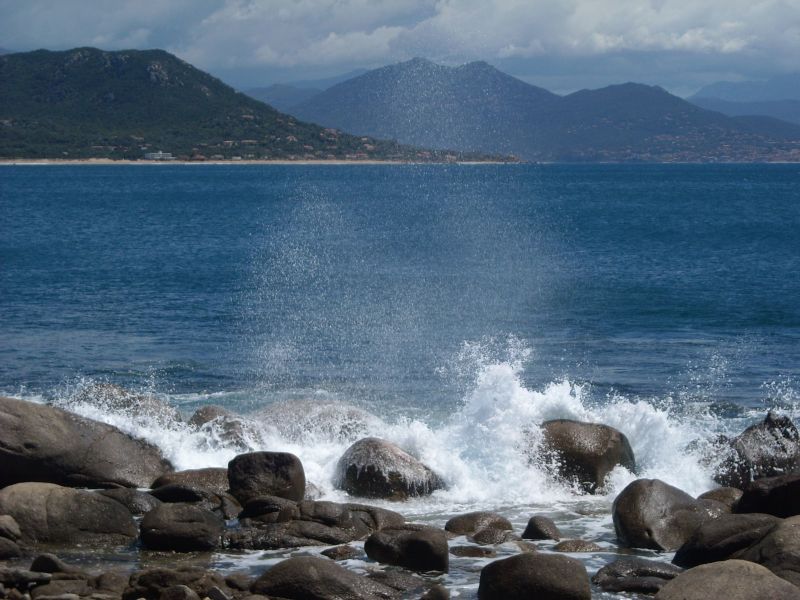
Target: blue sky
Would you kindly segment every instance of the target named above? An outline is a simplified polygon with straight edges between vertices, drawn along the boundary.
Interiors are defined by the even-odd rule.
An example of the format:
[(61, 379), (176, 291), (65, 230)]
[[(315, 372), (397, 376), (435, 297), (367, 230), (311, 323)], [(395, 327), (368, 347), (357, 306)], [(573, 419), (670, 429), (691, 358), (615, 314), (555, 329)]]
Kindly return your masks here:
[(561, 92), (628, 81), (658, 84), (684, 96), (713, 81), (755, 79), (800, 69), (800, 0), (280, 0), (0, 0), (0, 47), (21, 51), (39, 48), (62, 49), (87, 45), (108, 49), (163, 48), (238, 87), (245, 88), (278, 82), (331, 76), (359, 68), (371, 68), (420, 56), (451, 65), (481, 59), (529, 82)]

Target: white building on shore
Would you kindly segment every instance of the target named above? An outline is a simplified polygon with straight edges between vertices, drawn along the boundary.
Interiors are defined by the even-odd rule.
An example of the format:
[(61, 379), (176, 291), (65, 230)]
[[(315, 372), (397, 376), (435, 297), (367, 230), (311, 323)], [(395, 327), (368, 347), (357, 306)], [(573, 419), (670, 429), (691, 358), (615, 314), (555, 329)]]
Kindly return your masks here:
[(147, 160), (168, 161), (175, 160), (175, 158), (171, 153), (167, 153), (160, 151), (145, 153), (143, 157)]

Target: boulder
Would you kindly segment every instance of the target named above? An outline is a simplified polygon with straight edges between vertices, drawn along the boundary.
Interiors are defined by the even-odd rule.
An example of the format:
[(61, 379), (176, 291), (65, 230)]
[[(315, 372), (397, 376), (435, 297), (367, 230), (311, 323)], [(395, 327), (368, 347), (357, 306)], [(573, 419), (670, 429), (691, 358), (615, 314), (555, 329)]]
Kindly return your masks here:
[(655, 596), (656, 600), (708, 600), (714, 598), (729, 600), (800, 600), (800, 589), (777, 576), (764, 567), (754, 563), (740, 560), (728, 560), (694, 567), (680, 574), (665, 584)]
[(677, 551), (673, 559), (673, 564), (686, 568), (708, 563), (721, 561), (730, 558), (738, 558), (737, 554), (746, 549), (754, 543), (764, 537), (780, 520), (775, 517), (763, 514), (727, 514), (713, 520), (703, 523)]
[(654, 594), (669, 581), (682, 572), (681, 568), (667, 563), (635, 557), (624, 557), (604, 566), (592, 577), (592, 582), (599, 586), (603, 591), (617, 593), (622, 592), (634, 594)]
[(482, 511), (478, 511), (456, 516), (448, 520), (445, 526), (445, 530), (456, 535), (473, 535), (479, 531), (489, 528), (504, 530), (513, 530), (513, 526), (508, 519), (496, 513)]
[(412, 456), (393, 444), (377, 438), (364, 438), (351, 445), (338, 462), (335, 480), (337, 487), (353, 495), (371, 498), (380, 498), (392, 500), (403, 500), (413, 496), (426, 495), (444, 487), (444, 482), (432, 470)]
[(164, 503), (145, 515), (140, 526), (142, 543), (145, 547), (155, 550), (166, 550), (183, 552), (212, 550), (220, 546), (220, 539), (225, 527), (224, 521), (209, 511), (195, 505), (176, 503)]
[(525, 530), (521, 536), (523, 539), (540, 540), (552, 540), (559, 541), (561, 538), (561, 534), (558, 528), (552, 519), (542, 516), (534, 516), (530, 518)]
[(183, 585), (175, 585), (164, 589), (160, 592), (159, 600), (200, 600), (200, 597), (190, 587)]
[(800, 434), (792, 421), (789, 417), (776, 415), (770, 411), (763, 422), (752, 425), (730, 442), (730, 452), (718, 467), (714, 477), (717, 482), (724, 486), (731, 486), (740, 488), (757, 479), (787, 474), (796, 470), (800, 464)]
[(150, 494), (145, 492), (130, 488), (117, 488), (113, 489), (101, 490), (96, 493), (110, 498), (125, 506), (133, 516), (141, 516), (161, 504), (161, 501)]
[(18, 544), (10, 539), (6, 538), (0, 538), (0, 560), (7, 560), (13, 558), (19, 557), (22, 555), (22, 551)]
[(155, 478), (173, 468), (155, 446), (127, 435), (117, 428), (52, 407), (9, 398), (0, 397), (0, 487), (8, 486), (15, 483), (35, 481), (82, 487), (148, 487)]
[(138, 419), (144, 419), (150, 423), (154, 421), (163, 426), (168, 426), (183, 422), (181, 414), (178, 410), (151, 394), (136, 393), (114, 384), (106, 383), (93, 383), (82, 388), (68, 401), (68, 405), (86, 404), (100, 408), (107, 412), (123, 414)]
[(449, 552), (454, 556), (466, 558), (494, 558), (497, 554), (495, 550), (478, 546), (468, 546), (455, 546), (450, 548)]
[(505, 559), (494, 561), (482, 569), (479, 582), (478, 600), (528, 600), (532, 598), (559, 600), (590, 600), (591, 595), (589, 578), (582, 563), (576, 559), (562, 555), (538, 553), (524, 553)]
[(11, 515), (0, 515), (0, 537), (15, 541), (20, 539), (22, 534), (19, 525)]
[(56, 555), (49, 553), (45, 553), (37, 556), (31, 564), (30, 569), (32, 571), (48, 573), (70, 574), (79, 578), (88, 579), (89, 575), (84, 571), (76, 567), (69, 565), (60, 559)]
[(0, 513), (10, 514), (19, 525), (21, 532), (21, 539), (25, 544), (48, 543), (86, 544), (127, 544), (136, 538), (137, 532), (130, 512), (123, 506), (110, 498), (91, 492), (69, 488), (47, 483), (19, 483), (0, 490)]
[(360, 551), (354, 547), (349, 545), (338, 545), (321, 552), (322, 555), (336, 561), (347, 560), (355, 558), (361, 555)]
[(195, 592), (201, 598), (210, 597), (214, 587), (224, 590), (228, 589), (222, 576), (217, 573), (193, 566), (185, 566), (174, 569), (160, 568), (147, 569), (131, 574), (127, 588), (122, 593), (122, 600), (135, 600), (142, 598), (149, 600), (159, 600), (163, 591), (173, 586), (180, 585), (185, 585)]
[(308, 600), (384, 600), (397, 596), (395, 589), (349, 571), (333, 561), (316, 557), (292, 557), (277, 564), (256, 580), (251, 589), (253, 593), (271, 597)]
[(449, 557), (447, 539), (444, 531), (438, 529), (425, 527), (416, 530), (400, 529), (388, 529), (375, 532), (367, 538), (364, 547), (367, 556), (378, 562), (402, 567), (419, 572), (435, 571), (448, 572), (449, 568)]
[(180, 485), (192, 487), (204, 490), (219, 495), (226, 493), (229, 487), (228, 473), (226, 468), (204, 468), (202, 469), (196, 469), (171, 472), (158, 477), (150, 486), (153, 489), (169, 485)]
[(53, 575), (49, 573), (35, 572), (20, 568), (0, 565), (0, 584), (7, 587), (27, 589), (30, 585), (43, 585), (49, 583)]
[(696, 500), (684, 492), (657, 479), (639, 479), (628, 485), (615, 499), (612, 508), (613, 521), (618, 539), (628, 547), (649, 548), (664, 551), (671, 551), (680, 547), (703, 522), (719, 516), (719, 512), (713, 511), (702, 501)]
[(553, 467), (558, 477), (576, 484), (589, 493), (593, 493), (604, 486), (607, 475), (617, 466), (621, 466), (634, 473), (636, 469), (634, 454), (625, 435), (613, 428), (602, 424), (588, 423), (565, 419), (545, 421), (541, 426), (543, 435), (539, 451), (541, 460)]
[(557, 552), (574, 553), (584, 553), (599, 552), (603, 549), (597, 544), (591, 541), (576, 539), (572, 539), (568, 540), (563, 540), (554, 546), (553, 550)]
[(761, 538), (736, 556), (741, 559), (755, 562), (767, 568), (776, 575), (788, 581), (796, 586), (800, 586), (800, 516), (794, 516), (778, 522)]
[(701, 500), (708, 500), (718, 502), (727, 508), (729, 512), (733, 512), (736, 508), (743, 494), (742, 490), (732, 487), (720, 487), (702, 494), (696, 499)]
[(202, 432), (211, 444), (234, 449), (241, 452), (251, 451), (262, 443), (261, 435), (253, 424), (221, 407), (213, 405), (208, 405), (198, 409), (188, 421), (189, 425)]
[(226, 532), (224, 545), (232, 549), (270, 549), (320, 545), (338, 545), (365, 538), (375, 531), (388, 528), (401, 528), (406, 522), (400, 514), (384, 509), (356, 504), (343, 504), (321, 501), (303, 501), (292, 506), (276, 504), (266, 518), (254, 517), (240, 520), (242, 527), (238, 530)]
[(305, 489), (305, 476), (303, 467), (299, 459), (294, 454), (279, 452), (253, 452), (237, 456), (228, 463), (228, 477), (231, 494), (243, 505), (253, 498), (261, 496), (276, 496), (295, 501), (303, 500)]
[(779, 517), (784, 518), (800, 514), (800, 474), (791, 474), (760, 479), (747, 485), (735, 510), (740, 513), (747, 513), (754, 512), (770, 514)]

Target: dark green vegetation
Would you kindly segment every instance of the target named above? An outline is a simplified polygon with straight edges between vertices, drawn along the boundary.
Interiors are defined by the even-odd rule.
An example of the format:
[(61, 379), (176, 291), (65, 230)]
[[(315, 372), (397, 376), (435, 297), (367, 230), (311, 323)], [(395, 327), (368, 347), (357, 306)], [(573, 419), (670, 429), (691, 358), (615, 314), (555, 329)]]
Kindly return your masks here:
[(583, 90), (563, 97), (511, 77), (480, 61), (454, 68), (441, 66), (419, 58), (407, 62), (382, 68), (343, 82), (289, 110), (293, 115), (360, 135), (370, 135), (422, 146), (515, 155), (528, 160), (597, 161), (747, 161), (800, 160), (800, 127), (773, 119), (760, 117), (732, 118), (696, 106), (659, 88), (630, 83), (596, 90)]
[(354, 159), (449, 160), (474, 157), (420, 151), (394, 143), (353, 136), (300, 121), (236, 91), (215, 78), (161, 50), (105, 52), (90, 47), (61, 52), (39, 51), (0, 56), (0, 158), (81, 158), (98, 157), (139, 159), (147, 152), (162, 151), (187, 159), (265, 159)]

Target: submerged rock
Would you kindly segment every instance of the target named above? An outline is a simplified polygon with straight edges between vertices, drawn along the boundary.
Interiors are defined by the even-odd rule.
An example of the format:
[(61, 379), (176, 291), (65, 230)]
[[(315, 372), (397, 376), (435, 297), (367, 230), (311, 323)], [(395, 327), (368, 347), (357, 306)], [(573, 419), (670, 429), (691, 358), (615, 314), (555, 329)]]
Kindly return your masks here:
[(730, 442), (730, 452), (727, 458), (720, 464), (714, 477), (717, 482), (724, 486), (742, 487), (757, 479), (782, 475), (791, 473), (800, 467), (800, 433), (789, 417), (776, 415), (770, 412), (762, 422), (751, 426)]
[(447, 539), (444, 531), (434, 528), (424, 527), (411, 529), (387, 529), (376, 532), (369, 536), (364, 545), (364, 550), (369, 557), (379, 562), (403, 567), (418, 572), (436, 571), (447, 572), (449, 568), (449, 557)]
[(530, 518), (525, 530), (521, 536), (523, 539), (540, 540), (550, 540), (559, 541), (561, 538), (561, 533), (553, 520), (543, 516), (534, 516)]
[(656, 600), (707, 600), (714, 598), (729, 600), (800, 600), (800, 589), (770, 572), (768, 569), (754, 563), (740, 560), (727, 560), (699, 566), (688, 570), (680, 574), (663, 586), (656, 596)]
[(127, 586), (122, 594), (122, 600), (136, 600), (143, 597), (149, 600), (159, 600), (164, 590), (179, 585), (187, 586), (201, 598), (213, 597), (213, 588), (217, 588), (230, 594), (224, 578), (217, 573), (196, 566), (185, 566), (174, 569), (162, 568), (150, 568), (131, 575)]
[(19, 483), (0, 490), (0, 513), (11, 515), (20, 527), (22, 541), (27, 544), (46, 543), (83, 544), (127, 544), (137, 537), (137, 531), (130, 512), (122, 505), (114, 500), (96, 493), (69, 488), (47, 483)]
[(588, 493), (593, 493), (604, 486), (607, 475), (617, 466), (621, 466), (635, 474), (636, 468), (634, 454), (626, 436), (617, 430), (607, 425), (563, 419), (545, 421), (542, 425), (543, 438), (540, 449), (540, 459), (553, 466), (557, 475), (561, 478), (577, 484)]
[(563, 540), (554, 546), (553, 550), (557, 552), (574, 553), (583, 553), (598, 552), (603, 549), (597, 544), (591, 541), (576, 539), (571, 539), (569, 540)]
[(171, 465), (156, 447), (142, 440), (136, 439), (109, 425), (81, 417), (58, 408), (8, 398), (0, 397), (0, 426), (3, 442), (0, 446), (0, 488), (16, 483), (36, 481), (81, 487), (148, 487), (157, 476), (173, 470)]
[(363, 438), (348, 448), (337, 464), (336, 486), (353, 495), (371, 498), (380, 498), (392, 500), (403, 500), (413, 496), (426, 495), (444, 487), (444, 481), (429, 468), (418, 460), (395, 445), (377, 438)]
[(304, 470), (301, 462), (295, 455), (283, 452), (254, 452), (246, 454), (239, 455), (228, 463), (228, 480), (231, 494), (242, 504), (246, 504), (249, 500), (261, 496), (276, 496), (299, 502), (304, 496), (306, 483)]
[(263, 443), (262, 437), (254, 423), (223, 408), (215, 405), (201, 406), (190, 418), (187, 424), (202, 432), (207, 440), (220, 446), (234, 449), (240, 452), (252, 451)]
[(173, 503), (160, 505), (145, 515), (140, 526), (142, 544), (149, 549), (184, 552), (213, 550), (219, 546), (225, 524), (223, 520), (209, 511), (190, 504)]
[(635, 548), (649, 548), (665, 551), (675, 550), (685, 542), (703, 522), (719, 516), (720, 512), (712, 510), (702, 500), (696, 500), (684, 492), (657, 479), (639, 479), (628, 485), (615, 499), (612, 508), (613, 520), (617, 536), (622, 543)]
[(274, 403), (252, 417), (265, 426), (274, 428), (285, 438), (293, 440), (320, 439), (341, 442), (353, 441), (364, 435), (381, 422), (376, 416), (360, 408), (346, 403), (317, 399), (313, 400), (292, 400)]
[(622, 592), (637, 594), (653, 594), (657, 592), (669, 581), (681, 573), (683, 569), (673, 565), (659, 561), (648, 560), (637, 557), (624, 557), (604, 566), (592, 578), (592, 582), (599, 586), (604, 591), (617, 593)]
[(589, 578), (582, 563), (574, 558), (554, 554), (534, 553), (525, 553), (489, 563), (481, 572), (478, 593), (478, 600), (528, 600), (532, 598), (548, 598), (568, 600), (590, 600), (591, 595)]
[(100, 408), (107, 412), (123, 414), (138, 419), (144, 418), (147, 422), (155, 422), (163, 426), (168, 426), (183, 422), (180, 412), (154, 395), (150, 394), (136, 393), (114, 384), (106, 383), (94, 383), (83, 387), (73, 396), (68, 400), (67, 405), (86, 404)]

